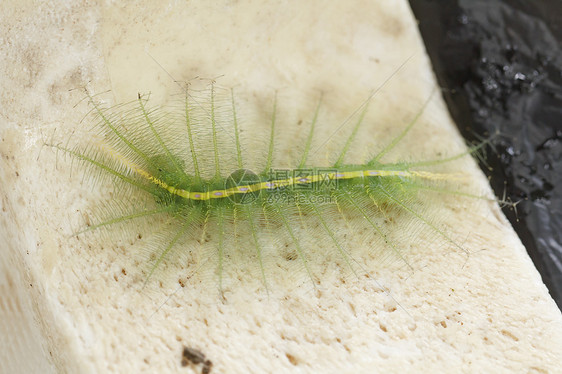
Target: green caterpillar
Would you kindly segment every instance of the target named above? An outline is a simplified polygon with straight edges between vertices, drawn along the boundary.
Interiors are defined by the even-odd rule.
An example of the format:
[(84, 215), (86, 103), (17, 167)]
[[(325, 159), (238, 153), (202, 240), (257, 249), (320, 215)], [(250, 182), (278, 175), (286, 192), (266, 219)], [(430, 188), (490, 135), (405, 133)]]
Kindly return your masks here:
[[(231, 89), (228, 99), (217, 99), (216, 87), (213, 83), (200, 99), (187, 90), (180, 101), (170, 108), (149, 108), (148, 98), (139, 95), (135, 102), (106, 109), (94, 97), (88, 96), (100, 141), (85, 147), (71, 147), (54, 143), (49, 145), (80, 160), (95, 177), (109, 177), (114, 183), (114, 201), (100, 207), (97, 221), (81, 232), (121, 225), (157, 228), (157, 234), (149, 254), (150, 266), (146, 274), (146, 282), (166, 263), (175, 262), (196, 272), (204, 265), (211, 265), (218, 280), (218, 287), (222, 292), (228, 268), (237, 275), (236, 264), (254, 265), (259, 271), (258, 277), (265, 288), (269, 290), (268, 265), (271, 257), (280, 257), (284, 263), (298, 263), (314, 286), (321, 282), (322, 272), (317, 267), (326, 259), (318, 261), (316, 253), (330, 254), (354, 273), (366, 271), (347, 244), (349, 236), (354, 235), (353, 225), (361, 226), (371, 239), (370, 248), (382, 258), (393, 257), (411, 267), (405, 250), (390, 227), (394, 218), (405, 217), (423, 226), (457, 250), (468, 254), (467, 250), (429, 218), (419, 195), (423, 192), (475, 198), (480, 197), (446, 187), (463, 177), (458, 174), (429, 171), (428, 167), (450, 163), (479, 150), (483, 144), (455, 156), (431, 161), (387, 162), (382, 161), (410, 131), (421, 115), (429, 100), (422, 107), (400, 134), (365, 162), (355, 163), (346, 161), (368, 110), (366, 104), (355, 122), (353, 129), (329, 164), (324, 167), (309, 165), (319, 125), (320, 100), (311, 118), (309, 129), (294, 168), (276, 168), (277, 112), (277, 100), (272, 103), (269, 132), (262, 156), (248, 162), (237, 113), (236, 97)], [(338, 220), (350, 224), (346, 230)], [(319, 236), (325, 238), (320, 241), (313, 239)]]

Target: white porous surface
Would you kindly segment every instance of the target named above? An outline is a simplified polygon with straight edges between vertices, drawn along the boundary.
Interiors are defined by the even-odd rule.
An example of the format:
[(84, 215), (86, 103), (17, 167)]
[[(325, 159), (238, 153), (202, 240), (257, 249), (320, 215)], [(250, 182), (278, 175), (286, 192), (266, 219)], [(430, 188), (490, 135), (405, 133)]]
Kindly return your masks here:
[[(317, 293), (311, 286), (271, 288), (267, 294), (258, 281), (242, 281), (221, 300), (211, 282), (192, 283), (183, 288), (172, 282), (145, 283), (130, 255), (136, 243), (107, 236), (73, 236), (91, 207), (111, 192), (111, 186), (94, 185), (80, 173), (78, 164), (42, 144), (50, 139), (78, 139), (87, 124), (82, 121), (88, 109), (84, 88), (93, 93), (109, 91), (114, 103), (134, 100), (138, 93), (150, 93), (156, 103), (177, 94), (177, 81), (215, 79), (220, 86), (251, 93), (249, 101), (278, 94), (280, 103), (292, 103), (311, 113), (321, 91), (328, 102), (352, 112), (376, 89), (382, 86), (380, 97), (373, 97), (373, 106), (388, 127), (395, 121), (404, 127), (436, 86), (408, 1), (215, 1), (197, 0), (117, 2), (78, 1), (2, 2), (0, 11), (0, 373), (137, 373), (201, 373), (203, 365), (180, 365), (183, 347), (195, 348), (213, 362), (211, 373), (286, 372), (313, 373), (428, 372), (559, 372), (562, 359), (562, 317), (515, 233), (494, 202), (456, 204), (447, 211), (446, 226), (472, 253), (469, 257), (442, 244), (438, 252), (416, 240), (411, 251), (423, 255), (414, 271), (381, 266), (373, 270), (371, 279), (329, 273)], [(397, 148), (434, 156), (435, 149), (457, 152), (463, 145), (437, 93), (428, 107), (425, 121)], [(488, 182), (470, 159), (461, 164), (482, 193), (489, 193)], [(278, 270), (271, 277), (284, 277)], [(288, 128), (285, 139), (294, 136)]]

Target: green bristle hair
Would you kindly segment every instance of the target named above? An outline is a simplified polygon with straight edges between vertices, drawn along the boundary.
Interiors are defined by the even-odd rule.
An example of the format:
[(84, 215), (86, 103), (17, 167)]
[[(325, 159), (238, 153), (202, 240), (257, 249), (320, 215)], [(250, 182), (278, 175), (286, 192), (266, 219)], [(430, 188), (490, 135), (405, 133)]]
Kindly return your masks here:
[[(371, 255), (396, 259), (412, 269), (405, 246), (397, 238), (415, 235), (418, 226), (423, 226), (453, 249), (467, 255), (468, 251), (437, 224), (424, 206), (429, 195), (442, 195), (479, 199), (483, 198), (456, 189), (460, 174), (433, 172), (436, 166), (447, 164), (478, 151), (486, 142), (455, 156), (428, 161), (383, 162), (410, 131), (431, 99), (428, 99), (400, 133), (384, 147), (363, 162), (350, 162), (348, 153), (354, 147), (360, 128), (364, 126), (368, 106), (364, 105), (354, 119), (352, 130), (325, 166), (310, 164), (315, 139), (321, 129), (319, 114), (323, 105), (321, 99), (309, 119), (310, 124), (292, 168), (277, 168), (277, 137), (283, 129), (278, 126), (277, 100), (273, 100), (269, 110), (268, 139), (262, 142), (262, 150), (249, 152), (241, 130), (234, 91), (217, 95), (217, 85), (212, 85), (198, 96), (186, 90), (181, 99), (169, 107), (152, 108), (146, 95), (130, 103), (105, 109), (94, 96), (88, 96), (99, 140), (84, 147), (50, 144), (81, 161), (93, 180), (109, 177), (114, 184), (113, 200), (95, 211), (96, 221), (79, 233), (116, 226), (152, 228), (156, 233), (148, 249), (149, 265), (144, 277), (147, 283), (164, 264), (175, 263), (196, 273), (209, 264), (222, 292), (228, 274), (233, 278), (241, 271), (231, 267), (251, 265), (259, 270), (257, 275), (265, 288), (269, 290), (268, 264), (273, 256), (287, 264), (287, 271), (292, 271), (290, 264), (298, 263), (314, 286), (321, 282), (323, 260), (335, 259), (354, 273), (369, 272), (348, 245), (348, 238), (354, 235), (365, 236)], [(411, 232), (396, 236), (392, 222), (395, 217), (406, 217), (417, 224), (398, 228)], [(325, 258), (318, 260), (317, 253), (325, 253)]]

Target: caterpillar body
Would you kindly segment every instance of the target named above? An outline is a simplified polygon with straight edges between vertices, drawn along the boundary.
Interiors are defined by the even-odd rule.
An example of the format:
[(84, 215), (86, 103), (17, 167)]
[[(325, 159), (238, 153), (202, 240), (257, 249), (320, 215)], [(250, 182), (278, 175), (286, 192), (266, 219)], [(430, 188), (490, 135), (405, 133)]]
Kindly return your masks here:
[(95, 210), (96, 221), (79, 233), (120, 226), (155, 230), (154, 239), (144, 250), (148, 254), (149, 266), (145, 271), (145, 281), (151, 280), (157, 270), (164, 269), (173, 263), (195, 275), (209, 268), (222, 292), (231, 279), (254, 275), (266, 290), (270, 289), (272, 266), (289, 278), (295, 267), (316, 287), (329, 267), (326, 263), (332, 261), (356, 274), (370, 272), (360, 257), (364, 255), (350, 248), (350, 236), (364, 236), (368, 256), (375, 256), (381, 264), (391, 258), (411, 269), (413, 264), (401, 238), (412, 238), (422, 225), (452, 249), (465, 254), (470, 253), (443, 229), (429, 212), (422, 194), (431, 194), (480, 199), (458, 188), (456, 183), (463, 178), (461, 174), (433, 171), (435, 167), (453, 162), (479, 150), (482, 145), (449, 157), (427, 161), (384, 162), (385, 158), (410, 131), (420, 117), (430, 98), (390, 142), (362, 162), (352, 162), (348, 160), (369, 107), (365, 104), (354, 120), (353, 127), (327, 162), (322, 167), (311, 163), (316, 136), (322, 132), (318, 118), (323, 104), (321, 98), (309, 120), (310, 124), (291, 167), (277, 167), (278, 116), (276, 98), (272, 103), (266, 140), (261, 140), (263, 151), (252, 151), (256, 157), (249, 161), (249, 146), (240, 127), (236, 97), (233, 90), (217, 99), (217, 86), (213, 83), (198, 98), (189, 90), (170, 108), (151, 108), (148, 97), (140, 95), (131, 103), (106, 109), (94, 97), (88, 96), (95, 119), (97, 140), (85, 146), (50, 145), (80, 161), (96, 178), (107, 177), (114, 183), (114, 199)]

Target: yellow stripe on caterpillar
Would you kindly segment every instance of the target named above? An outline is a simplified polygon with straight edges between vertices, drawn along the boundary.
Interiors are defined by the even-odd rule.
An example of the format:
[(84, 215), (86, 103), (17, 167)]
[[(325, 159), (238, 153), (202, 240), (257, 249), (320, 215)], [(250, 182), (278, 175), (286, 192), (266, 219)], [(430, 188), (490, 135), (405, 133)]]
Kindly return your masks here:
[(285, 179), (275, 180), (248, 185), (237, 186), (229, 189), (208, 191), (193, 192), (171, 186), (134, 163), (118, 152), (106, 145), (100, 144), (100, 147), (107, 151), (112, 157), (121, 162), (142, 177), (166, 190), (172, 194), (189, 200), (202, 201), (213, 199), (220, 199), (239, 194), (244, 194), (264, 190), (271, 190), (293, 186), (299, 184), (310, 184), (320, 182), (318, 181), (362, 178), (369, 177), (392, 177), (396, 176), (406, 178), (410, 178), (417, 177), (430, 180), (451, 180), (460, 178), (461, 174), (446, 174), (423, 171), (387, 170), (359, 170), (343, 172), (334, 172), (320, 173), (310, 176), (301, 176)]

